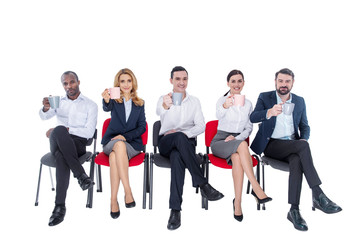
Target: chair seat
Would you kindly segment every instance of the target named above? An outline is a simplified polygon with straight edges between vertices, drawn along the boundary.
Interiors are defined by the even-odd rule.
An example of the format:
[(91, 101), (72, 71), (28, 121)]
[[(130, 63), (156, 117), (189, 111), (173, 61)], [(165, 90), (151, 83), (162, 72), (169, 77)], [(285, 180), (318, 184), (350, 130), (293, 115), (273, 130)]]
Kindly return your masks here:
[(289, 164), (286, 162), (275, 159), (268, 157), (264, 156), (260, 158), (262, 159), (262, 161), (267, 165), (269, 165), (274, 168), (279, 170), (288, 172), (289, 170)]
[[(227, 163), (226, 159), (221, 158), (214, 156), (216, 155), (211, 154), (207, 154), (208, 157), (211, 163), (215, 166), (226, 169), (232, 169), (232, 166)], [(253, 157), (252, 156), (253, 166), (253, 167), (257, 165), (258, 163), (258, 161)]]
[[(40, 159), (41, 163), (47, 166), (56, 168), (56, 160), (54, 156), (53, 156), (51, 152), (50, 152), (46, 154)], [(92, 156), (92, 153), (90, 152), (86, 152), (85, 154), (80, 157), (79, 156), (79, 161), (82, 165), (85, 161), (90, 161)]]
[[(99, 165), (108, 166), (108, 167), (110, 166), (109, 161), (109, 157), (103, 152), (102, 152), (98, 154), (95, 159), (95, 163)], [(136, 166), (137, 166), (144, 162), (145, 157), (145, 153), (142, 152), (130, 159), (129, 163), (129, 167)]]
[[(158, 153), (154, 153), (153, 156), (153, 162), (154, 162), (156, 166), (166, 168), (171, 168), (170, 158), (165, 157)], [(200, 165), (201, 164), (202, 164), (204, 160), (201, 154), (197, 154), (197, 159)]]

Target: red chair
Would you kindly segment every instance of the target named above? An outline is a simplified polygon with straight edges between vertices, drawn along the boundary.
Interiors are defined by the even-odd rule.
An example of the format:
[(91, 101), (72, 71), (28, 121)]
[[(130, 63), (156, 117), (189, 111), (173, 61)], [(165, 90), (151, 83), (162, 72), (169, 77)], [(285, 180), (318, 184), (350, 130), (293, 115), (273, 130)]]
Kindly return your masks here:
[[(213, 164), (214, 166), (226, 169), (232, 169), (232, 166), (227, 164), (227, 163), (226, 159), (220, 158), (210, 153), (210, 145), (212, 140), (216, 134), (217, 132), (218, 124), (218, 120), (214, 120), (206, 123), (205, 136), (206, 153), (205, 156), (206, 161), (205, 174), (207, 179), (209, 179), (209, 162)], [(256, 178), (258, 182), (260, 182), (259, 165), (259, 160), (257, 156), (256, 155), (252, 155), (253, 167), (257, 166), (256, 171)], [(247, 194), (249, 194), (250, 190), (250, 183), (248, 180), (247, 190)], [(260, 210), (260, 204), (257, 204), (257, 209)], [(205, 205), (206, 204), (205, 208), (207, 209), (208, 208), (208, 204), (206, 201)], [(245, 141), (249, 144), (249, 139), (248, 137)]]
[[(146, 129), (145, 133), (143, 133), (141, 137), (143, 142), (144, 147), (144, 151), (129, 160), (129, 167), (137, 166), (144, 162), (144, 166), (143, 187), (143, 209), (147, 208), (146, 207), (146, 195), (149, 191), (149, 181), (148, 177), (149, 159), (149, 155), (146, 151), (146, 146), (148, 139), (148, 126), (146, 123)], [(109, 157), (103, 152), (101, 152), (96, 155), (95, 161), (97, 169), (97, 192), (102, 192), (101, 167), (101, 165), (110, 167), (109, 166)], [(109, 125), (111, 118), (105, 120), (103, 125), (102, 132), (102, 137), (103, 137)]]

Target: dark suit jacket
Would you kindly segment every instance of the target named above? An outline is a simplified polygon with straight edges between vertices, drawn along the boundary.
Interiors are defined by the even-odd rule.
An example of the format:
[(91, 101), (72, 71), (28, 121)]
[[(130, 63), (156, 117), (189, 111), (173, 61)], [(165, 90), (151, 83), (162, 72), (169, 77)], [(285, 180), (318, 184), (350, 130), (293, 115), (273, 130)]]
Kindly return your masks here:
[[(251, 145), (251, 148), (255, 153), (260, 154), (264, 151), (270, 139), (275, 128), (276, 121), (276, 117), (271, 117), (268, 121), (266, 118), (267, 110), (271, 108), (276, 104), (277, 104), (276, 91), (271, 91), (262, 93), (259, 96), (254, 110), (250, 116), (250, 121), (253, 123), (261, 123), (258, 131)], [(292, 102), (295, 106), (293, 113), (293, 119), (295, 131), (295, 139), (304, 139), (308, 140), (310, 135), (310, 128), (308, 124), (306, 112), (306, 107), (305, 102), (303, 98), (292, 93)]]
[(132, 109), (128, 120), (126, 123), (125, 108), (124, 103), (118, 103), (114, 100), (111, 99), (107, 105), (103, 99), (103, 108), (105, 112), (111, 111), (111, 120), (109, 125), (104, 135), (101, 144), (105, 145), (114, 137), (120, 134), (124, 136), (126, 140), (135, 150), (142, 151), (144, 147), (142, 141), (141, 136), (146, 130), (146, 122), (145, 115), (144, 106), (136, 106), (132, 101)]

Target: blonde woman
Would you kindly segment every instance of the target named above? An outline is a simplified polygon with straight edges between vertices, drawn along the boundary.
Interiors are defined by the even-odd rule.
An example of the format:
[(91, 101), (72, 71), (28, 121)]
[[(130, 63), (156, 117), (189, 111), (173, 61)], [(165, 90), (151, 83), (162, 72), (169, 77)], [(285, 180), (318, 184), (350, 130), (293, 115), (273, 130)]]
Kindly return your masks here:
[(103, 100), (103, 107), (104, 111), (111, 112), (111, 120), (102, 140), (103, 148), (104, 153), (109, 156), (110, 168), (111, 198), (111, 209), (110, 216), (115, 219), (120, 216), (120, 209), (117, 198), (119, 186), (121, 180), (125, 194), (124, 199), (126, 208), (135, 207), (135, 201), (133, 197), (129, 181), (128, 169), (129, 165), (129, 159), (139, 154), (144, 147), (142, 141), (141, 136), (146, 130), (146, 123), (144, 107), (144, 101), (137, 96), (137, 80), (133, 72), (126, 68), (121, 70), (116, 74), (114, 82), (114, 87), (120, 87), (120, 99), (110, 99), (109, 89), (105, 89), (102, 94)]

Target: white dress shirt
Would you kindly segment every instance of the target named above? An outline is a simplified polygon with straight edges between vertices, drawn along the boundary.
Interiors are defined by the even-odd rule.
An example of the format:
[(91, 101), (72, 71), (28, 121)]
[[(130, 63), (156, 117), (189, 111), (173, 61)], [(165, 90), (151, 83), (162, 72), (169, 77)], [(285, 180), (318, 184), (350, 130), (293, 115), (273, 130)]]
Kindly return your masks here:
[(60, 98), (59, 108), (55, 109), (50, 108), (47, 112), (43, 112), (43, 109), (40, 109), (39, 114), (41, 119), (44, 120), (50, 119), (56, 115), (57, 119), (57, 124), (69, 128), (69, 133), (74, 135), (88, 139), (93, 137), (96, 127), (97, 122), (98, 108), (96, 103), (91, 100), (80, 93), (77, 99), (73, 100), (70, 99), (66, 96)]
[(183, 100), (180, 106), (171, 105), (170, 109), (166, 110), (163, 107), (163, 96), (160, 97), (157, 104), (157, 109), (156, 113), (160, 116), (161, 124), (161, 128), (159, 134), (162, 135), (168, 131), (174, 129), (178, 131), (182, 132), (187, 135), (188, 138), (193, 138), (204, 132), (205, 128), (205, 122), (201, 107), (200, 101), (195, 97), (189, 95), (186, 91), (186, 96)]
[[(271, 138), (278, 139), (288, 140), (292, 140), (295, 139), (295, 132), (293, 120), (293, 114), (289, 115), (284, 114), (283, 112), (276, 117), (276, 124), (272, 135)], [(277, 100), (277, 104), (283, 103), (282, 102), (282, 101), (277, 92), (276, 94)], [(290, 103), (291, 103), (292, 99), (292, 96), (290, 92), (290, 99), (285, 102)]]
[(253, 111), (252, 104), (248, 99), (245, 99), (245, 103), (244, 106), (232, 106), (227, 109), (223, 107), (223, 103), (224, 104), (229, 94), (222, 97), (217, 101), (216, 108), (216, 116), (219, 121), (218, 126), (218, 130), (219, 130), (231, 133), (241, 133), (234, 137), (239, 140), (244, 140), (249, 137), (252, 131), (253, 126), (249, 119), (250, 115)]

